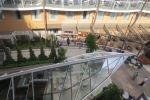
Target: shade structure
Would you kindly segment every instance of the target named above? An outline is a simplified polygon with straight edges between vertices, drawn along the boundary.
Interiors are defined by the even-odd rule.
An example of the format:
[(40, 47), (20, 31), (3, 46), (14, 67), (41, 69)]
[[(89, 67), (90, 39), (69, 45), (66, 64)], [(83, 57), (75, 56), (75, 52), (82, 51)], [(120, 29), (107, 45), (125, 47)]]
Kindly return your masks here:
[(129, 56), (134, 55), (131, 53), (127, 53), (105, 52), (94, 52), (94, 53), (78, 55), (67, 59), (64, 62), (55, 64), (27, 70), (22, 70), (19, 72), (14, 73), (10, 74), (5, 74), (0, 76), (0, 83), (1, 91), (4, 95), (0, 97), (0, 99), (10, 99), (15, 100), (24, 98), (28, 99), (39, 100), (37, 99), (44, 100), (77, 100), (85, 98), (98, 87), (114, 73), (122, 64), (127, 58)]

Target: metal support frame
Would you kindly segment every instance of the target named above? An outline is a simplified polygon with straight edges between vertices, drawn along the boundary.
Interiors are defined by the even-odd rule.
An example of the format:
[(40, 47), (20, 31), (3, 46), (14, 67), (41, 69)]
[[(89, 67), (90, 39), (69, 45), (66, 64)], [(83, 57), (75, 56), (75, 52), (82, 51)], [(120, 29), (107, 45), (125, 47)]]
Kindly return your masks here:
[(11, 86), (13, 95), (13, 100), (15, 100), (15, 96), (14, 83), (14, 79), (15, 78), (11, 77), (12, 84), (12, 88)]
[(31, 78), (32, 82), (31, 80), (32, 84), (32, 91), (33, 95), (31, 96), (33, 96), (33, 100), (35, 100), (34, 95), (34, 83), (33, 78), (34, 80), (33, 76), (33, 72), (31, 72)]

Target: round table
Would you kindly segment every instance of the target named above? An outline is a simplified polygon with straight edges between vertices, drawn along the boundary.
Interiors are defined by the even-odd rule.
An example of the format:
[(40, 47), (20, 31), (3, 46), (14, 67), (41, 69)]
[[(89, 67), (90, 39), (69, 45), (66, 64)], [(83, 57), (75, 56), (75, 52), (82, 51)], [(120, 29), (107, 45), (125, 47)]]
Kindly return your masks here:
[(138, 62), (134, 59), (131, 59), (131, 61), (134, 65), (135, 64)]
[(129, 97), (129, 95), (125, 90), (123, 95), (122, 95), (124, 99), (128, 99)]

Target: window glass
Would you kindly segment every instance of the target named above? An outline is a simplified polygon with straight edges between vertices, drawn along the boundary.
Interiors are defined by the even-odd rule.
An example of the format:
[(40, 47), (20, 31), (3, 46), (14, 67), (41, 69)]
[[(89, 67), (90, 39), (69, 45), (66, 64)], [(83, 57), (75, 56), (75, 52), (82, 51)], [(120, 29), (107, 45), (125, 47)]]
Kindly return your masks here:
[(100, 11), (99, 11), (97, 15), (97, 19), (102, 20), (104, 15), (104, 12)]
[(58, 19), (58, 11), (50, 10), (49, 15), (50, 13), (50, 19)]
[(110, 20), (115, 20), (117, 15), (117, 13), (113, 12), (110, 14)]
[(31, 11), (32, 15), (32, 19), (41, 19), (40, 10), (35, 10)]
[(18, 11), (12, 11), (14, 19), (22, 19), (22, 12)]
[(70, 11), (67, 11), (66, 14), (66, 18), (69, 19), (73, 19), (74, 17), (74, 12)]
[(124, 13), (123, 16), (123, 20), (128, 20), (130, 13)]
[(89, 12), (87, 11), (83, 11), (82, 14), (82, 19), (88, 19), (89, 17)]
[(150, 12), (149, 14), (148, 12), (147, 17), (147, 18), (145, 19), (150, 20)]

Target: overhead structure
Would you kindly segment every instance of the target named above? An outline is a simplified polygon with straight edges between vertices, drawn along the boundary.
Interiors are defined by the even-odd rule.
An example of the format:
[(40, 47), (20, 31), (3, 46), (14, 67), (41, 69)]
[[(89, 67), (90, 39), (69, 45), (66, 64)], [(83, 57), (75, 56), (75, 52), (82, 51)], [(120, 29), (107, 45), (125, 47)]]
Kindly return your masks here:
[(126, 53), (106, 52), (94, 52), (96, 53), (84, 54), (72, 57), (67, 59), (62, 63), (54, 64), (27, 70), (21, 70), (17, 72), (11, 74), (5, 73), (6, 74), (0, 76), (0, 88), (2, 89), (1, 93), (5, 94), (2, 96), (0, 96), (0, 100), (15, 100), (22, 99), (29, 100), (27, 99), (36, 100), (81, 100), (86, 98), (98, 88), (100, 87), (102, 88), (101, 84), (111, 76), (124, 62), (128, 57), (134, 55), (131, 53)]

